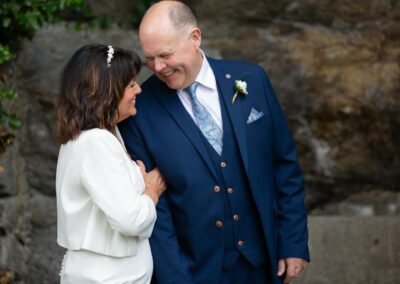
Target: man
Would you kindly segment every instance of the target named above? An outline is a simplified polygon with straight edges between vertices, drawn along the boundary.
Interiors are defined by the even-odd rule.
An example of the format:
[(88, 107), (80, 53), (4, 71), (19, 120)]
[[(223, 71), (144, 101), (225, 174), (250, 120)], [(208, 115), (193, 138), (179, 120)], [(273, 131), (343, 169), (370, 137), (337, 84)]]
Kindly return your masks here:
[(302, 176), (297, 161), (295, 149), (279, 104), (263, 69), (256, 65), (241, 62), (217, 60), (206, 57), (200, 48), (201, 32), (190, 9), (180, 1), (161, 1), (150, 7), (142, 20), (139, 31), (141, 45), (149, 67), (155, 74), (142, 85), (142, 95), (137, 98), (138, 116), (119, 125), (128, 150), (134, 158), (143, 160), (148, 168), (159, 167), (168, 184), (168, 192), (161, 197), (157, 207), (158, 218), (151, 240), (157, 283), (207, 284), (216, 283), (288, 283), (304, 269), (309, 259), (307, 224)]

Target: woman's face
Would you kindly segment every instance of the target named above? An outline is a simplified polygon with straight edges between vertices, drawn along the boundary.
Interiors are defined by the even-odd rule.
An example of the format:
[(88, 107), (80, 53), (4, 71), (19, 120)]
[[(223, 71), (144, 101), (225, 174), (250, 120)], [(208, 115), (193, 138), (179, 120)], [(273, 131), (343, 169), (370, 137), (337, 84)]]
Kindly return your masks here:
[(118, 118), (117, 123), (129, 117), (130, 116), (134, 116), (137, 112), (136, 105), (135, 107), (136, 101), (136, 97), (141, 91), (141, 89), (139, 85), (135, 80), (132, 80), (127, 86), (124, 91), (123, 97), (122, 98), (118, 106), (119, 117)]

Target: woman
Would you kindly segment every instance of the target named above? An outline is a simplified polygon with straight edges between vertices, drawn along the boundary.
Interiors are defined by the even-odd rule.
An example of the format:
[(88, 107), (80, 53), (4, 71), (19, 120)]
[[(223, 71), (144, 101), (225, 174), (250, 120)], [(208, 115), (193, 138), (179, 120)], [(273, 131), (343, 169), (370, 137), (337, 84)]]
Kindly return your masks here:
[(155, 205), (166, 186), (157, 168), (146, 174), (143, 164), (138, 160), (139, 166), (130, 159), (116, 125), (119, 121), (136, 114), (135, 100), (141, 89), (135, 80), (140, 70), (140, 60), (136, 54), (122, 49), (103, 45), (87, 45), (77, 50), (63, 70), (60, 95), (57, 103), (55, 135), (61, 145), (57, 166), (56, 183), (58, 226), (58, 244), (68, 249), (64, 258), (60, 274), (62, 283), (150, 283), (153, 266), (148, 239), (151, 234), (156, 218)]

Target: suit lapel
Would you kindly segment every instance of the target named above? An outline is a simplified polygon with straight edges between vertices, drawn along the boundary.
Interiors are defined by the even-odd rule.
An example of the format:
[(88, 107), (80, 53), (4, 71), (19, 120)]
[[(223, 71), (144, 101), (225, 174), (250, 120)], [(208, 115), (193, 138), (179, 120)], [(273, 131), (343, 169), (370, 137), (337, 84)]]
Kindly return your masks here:
[(232, 104), (232, 98), (234, 94), (234, 72), (230, 71), (226, 68), (221, 68), (219, 64), (214, 59), (208, 58), (210, 65), (214, 72), (216, 79), (218, 90), (222, 98), (222, 103), (224, 103), (226, 107), (228, 115), (231, 121), (235, 136), (238, 142), (239, 147), (241, 156), (247, 173), (248, 175), (248, 153), (245, 124), (242, 110), (240, 100), (236, 100), (234, 104)]
[(156, 96), (172, 118), (185, 134), (198, 152), (200, 156), (204, 161), (207, 165), (214, 177), (217, 179), (217, 176), (211, 160), (206, 149), (200, 132), (198, 128), (182, 104), (176, 92), (166, 87), (159, 91), (160, 92), (155, 92)]

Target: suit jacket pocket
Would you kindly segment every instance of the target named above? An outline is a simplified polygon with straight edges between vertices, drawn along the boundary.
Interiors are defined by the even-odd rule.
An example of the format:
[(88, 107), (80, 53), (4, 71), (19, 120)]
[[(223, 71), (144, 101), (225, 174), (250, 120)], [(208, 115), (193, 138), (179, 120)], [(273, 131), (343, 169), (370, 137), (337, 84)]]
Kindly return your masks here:
[(263, 116), (254, 121), (248, 124), (246, 124), (249, 129), (260, 127), (266, 123), (266, 121), (265, 116)]

